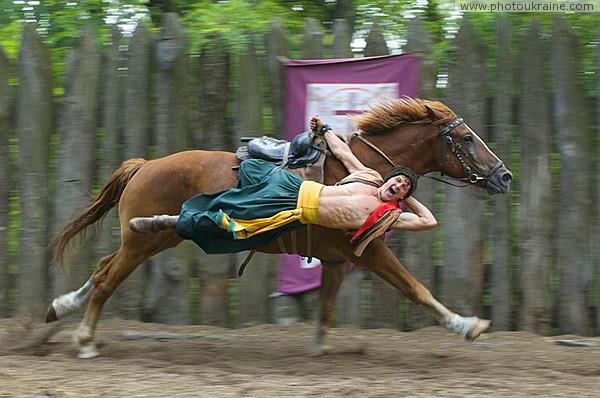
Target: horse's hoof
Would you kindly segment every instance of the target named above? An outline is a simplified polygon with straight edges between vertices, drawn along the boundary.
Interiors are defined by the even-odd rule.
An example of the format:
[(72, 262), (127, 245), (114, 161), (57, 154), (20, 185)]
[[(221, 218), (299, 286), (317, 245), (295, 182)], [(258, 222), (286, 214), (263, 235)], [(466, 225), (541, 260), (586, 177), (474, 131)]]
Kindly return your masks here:
[(325, 345), (316, 345), (313, 351), (313, 356), (324, 356), (330, 353), (332, 349), (331, 346)]
[(95, 344), (88, 344), (80, 346), (78, 354), (78, 358), (83, 359), (90, 359), (99, 356), (99, 352)]
[(46, 323), (50, 323), (58, 320), (58, 318), (55, 310), (53, 306), (51, 305), (48, 309), (46, 317)]
[(465, 340), (469, 341), (473, 341), (479, 337), (483, 331), (484, 331), (490, 326), (491, 322), (491, 321), (483, 319), (477, 319), (474, 323), (469, 329), (466, 335), (465, 336)]

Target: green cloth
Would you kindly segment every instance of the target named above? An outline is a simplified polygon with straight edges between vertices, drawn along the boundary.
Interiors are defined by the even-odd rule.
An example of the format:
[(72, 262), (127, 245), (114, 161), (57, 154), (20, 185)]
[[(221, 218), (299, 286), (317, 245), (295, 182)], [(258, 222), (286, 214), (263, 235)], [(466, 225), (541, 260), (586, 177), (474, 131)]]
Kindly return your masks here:
[(213, 194), (200, 194), (193, 197), (183, 204), (176, 228), (177, 234), (184, 239), (191, 239), (207, 253), (211, 254), (222, 253), (232, 253), (259, 248), (275, 240), (282, 234), (303, 227), (302, 223), (295, 221), (277, 229), (244, 239), (237, 240), (233, 232), (220, 228), (223, 212), (235, 219), (250, 220), (270, 217), (282, 211), (296, 209), (299, 190), (303, 180), (299, 177), (278, 167), (274, 164), (266, 161), (255, 159), (250, 159), (242, 162), (239, 170), (237, 187), (229, 189)]

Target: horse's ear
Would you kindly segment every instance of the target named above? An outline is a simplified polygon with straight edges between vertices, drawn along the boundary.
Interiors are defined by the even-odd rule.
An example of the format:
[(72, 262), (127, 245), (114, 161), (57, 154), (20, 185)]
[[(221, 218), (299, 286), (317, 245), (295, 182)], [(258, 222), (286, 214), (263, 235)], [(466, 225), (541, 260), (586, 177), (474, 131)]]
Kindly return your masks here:
[(430, 106), (425, 105), (424, 106), (431, 121), (435, 121), (437, 118), (434, 111), (429, 107)]

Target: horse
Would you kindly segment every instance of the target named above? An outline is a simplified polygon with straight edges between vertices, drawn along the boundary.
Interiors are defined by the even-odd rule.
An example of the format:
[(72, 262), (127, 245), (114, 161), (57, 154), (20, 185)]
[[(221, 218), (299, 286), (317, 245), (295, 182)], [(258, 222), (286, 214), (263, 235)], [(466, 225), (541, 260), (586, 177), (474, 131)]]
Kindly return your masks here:
[[(240, 162), (233, 153), (221, 151), (188, 150), (153, 160), (138, 158), (127, 160), (113, 173), (99, 193), (79, 215), (66, 224), (49, 246), (55, 250), (54, 261), (63, 264), (66, 249), (71, 239), (99, 220), (118, 203), (121, 237), (119, 249), (100, 259), (96, 269), (80, 289), (62, 295), (52, 301), (45, 321), (52, 322), (85, 308), (84, 316), (74, 334), (79, 358), (91, 358), (99, 355), (95, 340), (95, 331), (103, 305), (123, 280), (148, 258), (183, 241), (171, 230), (154, 234), (133, 232), (128, 225), (130, 218), (160, 214), (178, 214), (184, 201), (199, 193), (211, 193), (234, 187), (237, 181), (236, 168)], [(359, 130), (348, 139), (349, 147), (362, 163), (384, 175), (395, 165), (410, 167), (417, 175), (437, 172), (493, 195), (509, 192), (512, 174), (476, 133), (446, 105), (440, 102), (405, 97), (381, 102), (353, 118)], [(337, 294), (350, 262), (373, 272), (401, 291), (407, 298), (429, 310), (440, 325), (468, 340), (474, 340), (490, 325), (489, 321), (473, 317), (464, 317), (453, 312), (433, 297), (429, 290), (416, 280), (381, 239), (373, 239), (359, 258), (354, 253), (346, 232), (314, 225), (298, 230), (298, 236), (283, 235), (280, 244), (273, 242), (258, 250), (265, 253), (293, 252), (300, 255), (318, 257), (323, 264), (321, 295), (314, 349), (315, 355), (328, 352), (327, 334)], [(324, 163), (324, 184), (334, 184), (348, 174), (342, 162), (329, 156)]]

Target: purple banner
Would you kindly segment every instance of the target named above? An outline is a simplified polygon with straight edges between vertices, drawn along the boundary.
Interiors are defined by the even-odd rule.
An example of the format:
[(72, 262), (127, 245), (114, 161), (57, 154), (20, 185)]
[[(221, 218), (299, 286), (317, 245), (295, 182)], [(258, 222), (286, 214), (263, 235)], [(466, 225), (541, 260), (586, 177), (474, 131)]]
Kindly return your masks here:
[(396, 55), (360, 58), (317, 60), (290, 60), (286, 62), (286, 138), (290, 139), (300, 132), (306, 130), (311, 108), (323, 107), (327, 112), (318, 114), (332, 126), (336, 123), (325, 116), (336, 116), (346, 119), (345, 114), (361, 112), (382, 97), (399, 97), (405, 95), (413, 97), (418, 96), (418, 85), (419, 57), (414, 53)]
[[(418, 85), (419, 57), (413, 53), (396, 55), (361, 58), (315, 60), (286, 60), (287, 99), (286, 104), (286, 138), (291, 139), (300, 132), (307, 130), (309, 116), (317, 114), (337, 131), (344, 133), (354, 132), (354, 127), (346, 115), (360, 113), (381, 99), (405, 96), (418, 97)], [(321, 265), (316, 258), (310, 263), (296, 255), (284, 255), (279, 269), (277, 291), (282, 294), (294, 294), (318, 288), (321, 280)]]

